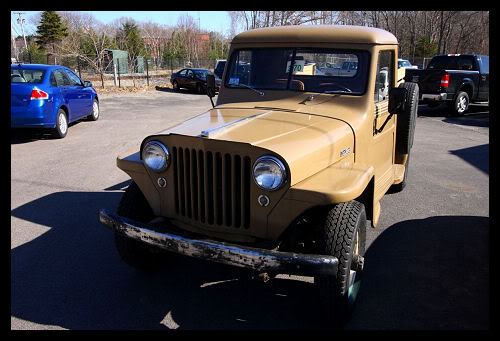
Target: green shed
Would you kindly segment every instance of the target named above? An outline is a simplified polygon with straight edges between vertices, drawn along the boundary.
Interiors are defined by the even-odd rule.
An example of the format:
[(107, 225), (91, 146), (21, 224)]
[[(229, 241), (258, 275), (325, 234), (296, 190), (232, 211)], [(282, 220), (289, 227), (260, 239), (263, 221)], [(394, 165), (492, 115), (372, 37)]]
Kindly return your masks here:
[(138, 56), (136, 60), (136, 68), (135, 72), (140, 73), (144, 73), (145, 68), (144, 61), (144, 57), (140, 56)]
[[(112, 62), (117, 65), (117, 71), (118, 69), (118, 64), (119, 66), (119, 73), (122, 74), (128, 73), (128, 53), (127, 51), (119, 50), (105, 50), (105, 58), (106, 62), (110, 63)], [(113, 72), (112, 69), (109, 71)]]

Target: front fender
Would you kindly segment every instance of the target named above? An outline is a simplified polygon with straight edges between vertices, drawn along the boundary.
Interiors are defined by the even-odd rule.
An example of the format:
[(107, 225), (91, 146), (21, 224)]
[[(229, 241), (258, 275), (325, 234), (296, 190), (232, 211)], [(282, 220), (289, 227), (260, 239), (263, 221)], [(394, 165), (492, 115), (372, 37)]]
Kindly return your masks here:
[(156, 216), (160, 216), (161, 206), (160, 193), (148, 174), (143, 162), (140, 157), (140, 151), (135, 149), (118, 156), (116, 160), (117, 167), (129, 175), (132, 180), (136, 183), (144, 195), (153, 211)]
[(354, 155), (349, 156), (291, 187), (289, 189), (268, 217), (268, 238), (276, 240), (286, 228), (300, 215), (311, 208), (345, 202), (359, 198), (367, 187), (374, 175), (374, 167), (364, 164), (354, 163)]

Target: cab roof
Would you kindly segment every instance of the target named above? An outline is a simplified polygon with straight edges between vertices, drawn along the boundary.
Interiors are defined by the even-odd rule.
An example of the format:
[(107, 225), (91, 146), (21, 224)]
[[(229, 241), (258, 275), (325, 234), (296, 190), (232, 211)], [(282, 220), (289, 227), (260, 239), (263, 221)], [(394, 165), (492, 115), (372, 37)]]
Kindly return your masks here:
[(342, 25), (295, 25), (291, 26), (284, 26), (261, 28), (248, 31), (241, 33), (234, 37), (232, 43), (290, 43), (294, 42), (327, 43), (377, 44), (397, 44), (397, 40), (395, 36), (389, 32), (381, 29), (371, 27)]

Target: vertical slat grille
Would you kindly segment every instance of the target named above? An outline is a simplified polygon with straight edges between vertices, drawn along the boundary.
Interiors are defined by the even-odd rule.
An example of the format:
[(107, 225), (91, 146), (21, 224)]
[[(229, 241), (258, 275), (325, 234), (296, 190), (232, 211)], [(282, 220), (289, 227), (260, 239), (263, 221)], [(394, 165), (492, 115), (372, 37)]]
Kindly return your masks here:
[(251, 163), (249, 157), (225, 153), (205, 151), (190, 148), (172, 147), (175, 206), (175, 213), (179, 216), (208, 225), (214, 225), (248, 229), (250, 220), (250, 167)]

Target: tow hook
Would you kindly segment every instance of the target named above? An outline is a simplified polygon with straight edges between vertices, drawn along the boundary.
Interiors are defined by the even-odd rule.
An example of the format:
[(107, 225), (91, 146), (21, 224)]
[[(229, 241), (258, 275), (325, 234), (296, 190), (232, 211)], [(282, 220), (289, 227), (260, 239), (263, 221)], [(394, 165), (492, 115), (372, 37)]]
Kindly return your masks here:
[(364, 264), (364, 257), (359, 255), (353, 255), (353, 257), (351, 265), (351, 269), (359, 272), (363, 270)]

